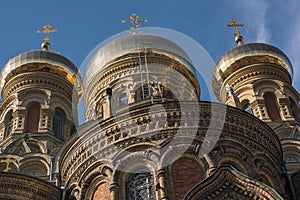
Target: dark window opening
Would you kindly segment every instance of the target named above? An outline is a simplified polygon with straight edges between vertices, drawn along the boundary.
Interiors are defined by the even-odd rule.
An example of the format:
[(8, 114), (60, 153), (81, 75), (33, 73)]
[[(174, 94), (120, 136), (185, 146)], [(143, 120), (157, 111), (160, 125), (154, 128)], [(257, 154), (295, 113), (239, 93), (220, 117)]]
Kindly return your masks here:
[(6, 125), (4, 138), (8, 137), (12, 132), (13, 128), (13, 124), (14, 120), (11, 112), (7, 114), (5, 121), (6, 121)]
[(56, 109), (55, 112), (55, 114), (53, 118), (53, 130), (54, 136), (60, 139), (63, 139), (63, 130), (64, 120), (64, 116), (63, 111), (59, 110), (61, 109)]
[(40, 117), (40, 107), (38, 105), (34, 105), (34, 106), (29, 107), (27, 114), (27, 132), (34, 132), (32, 133), (38, 132), (39, 121)]
[(139, 173), (135, 173), (130, 176), (127, 183), (126, 182), (127, 190), (127, 199), (130, 200), (140, 200), (145, 199), (150, 200), (154, 199), (153, 181), (153, 177), (151, 173), (149, 172), (137, 172)]
[(253, 115), (254, 113), (252, 107), (249, 102), (246, 102), (243, 107), (243, 110)]
[(299, 112), (298, 106), (297, 105), (294, 100), (290, 98), (290, 103), (291, 103), (290, 107), (291, 111), (292, 114), (295, 119), (295, 120), (300, 121)]
[(264, 98), (267, 111), (268, 114), (272, 122), (273, 121), (281, 121), (281, 119), (280, 114), (278, 109), (277, 100), (276, 96), (272, 93), (269, 92), (264, 95)]

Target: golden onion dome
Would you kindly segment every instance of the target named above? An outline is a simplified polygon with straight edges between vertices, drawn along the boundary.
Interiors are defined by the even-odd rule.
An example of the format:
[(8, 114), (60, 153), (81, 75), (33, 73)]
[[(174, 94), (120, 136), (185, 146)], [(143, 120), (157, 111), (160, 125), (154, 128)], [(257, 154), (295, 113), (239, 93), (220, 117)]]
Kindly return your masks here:
[(165, 38), (156, 35), (144, 34), (132, 34), (130, 35), (122, 36), (107, 43), (103, 46), (99, 48), (91, 58), (91, 59), (87, 65), (86, 72), (86, 81), (88, 82), (93, 76), (97, 74), (108, 66), (112, 62), (120, 57), (130, 53), (147, 52), (151, 52), (168, 56), (169, 57), (180, 62), (188, 68), (191, 72), (191, 73), (195, 74), (195, 71), (191, 63), (192, 63), (191, 59), (183, 49), (173, 42)]
[[(225, 54), (222, 57), (218, 62), (214, 70), (212, 80), (212, 85), (214, 94), (218, 98), (220, 97), (220, 93), (221, 87), (225, 79), (238, 70), (253, 64), (264, 63), (272, 63), (279, 67), (284, 68), (291, 78), (293, 77), (293, 68), (291, 63), (287, 56), (279, 49), (269, 44), (261, 43), (248, 43), (250, 44), (245, 44), (237, 47), (229, 51)], [(248, 62), (242, 62), (246, 60)], [(258, 59), (253, 59), (255, 57)]]
[[(79, 81), (75, 78), (81, 75), (78, 72), (78, 68), (68, 59), (65, 57), (53, 52), (42, 50), (34, 50), (32, 51), (25, 52), (10, 59), (3, 68), (1, 74), (1, 79), (0, 86), (2, 90), (4, 84), (14, 76), (20, 73), (27, 72), (43, 70), (43, 66), (39, 67), (32, 67), (32, 64), (41, 64), (47, 66), (49, 71), (63, 77), (69, 81), (70, 83), (79, 87), (78, 90), (82, 90), (82, 84), (81, 80)], [(82, 91), (77, 92), (82, 93)]]

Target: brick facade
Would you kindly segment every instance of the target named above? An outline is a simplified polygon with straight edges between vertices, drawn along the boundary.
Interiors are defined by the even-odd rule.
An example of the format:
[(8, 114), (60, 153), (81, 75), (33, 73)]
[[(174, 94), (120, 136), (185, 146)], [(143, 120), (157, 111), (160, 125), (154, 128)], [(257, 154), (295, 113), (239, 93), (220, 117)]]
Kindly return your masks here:
[(110, 200), (110, 196), (109, 185), (108, 183), (103, 183), (99, 185), (93, 196), (93, 199), (96, 200)]
[(199, 164), (194, 160), (191, 158), (181, 158), (174, 162), (172, 166), (173, 190), (174, 188), (175, 194), (175, 199), (178, 200), (182, 200), (189, 190), (194, 186), (201, 181), (201, 172)]

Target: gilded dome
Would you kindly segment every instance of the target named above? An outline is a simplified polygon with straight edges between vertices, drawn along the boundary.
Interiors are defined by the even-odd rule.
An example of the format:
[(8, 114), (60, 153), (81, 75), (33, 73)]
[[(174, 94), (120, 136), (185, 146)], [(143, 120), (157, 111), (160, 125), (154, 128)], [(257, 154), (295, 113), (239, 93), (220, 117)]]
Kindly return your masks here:
[(185, 65), (194, 75), (195, 71), (191, 63), (192, 63), (191, 59), (183, 49), (173, 42), (165, 38), (156, 35), (146, 34), (132, 34), (130, 35), (122, 36), (107, 43), (103, 46), (98, 49), (92, 57), (87, 66), (86, 75), (86, 80), (87, 82), (96, 74), (104, 69), (109, 63), (113, 61), (119, 57), (123, 56), (129, 53), (136, 53), (142, 51), (153, 52), (169, 56)]
[(2, 89), (4, 85), (8, 78), (16, 74), (14, 72), (20, 69), (27, 64), (40, 63), (50, 64), (52, 66), (58, 71), (59, 71), (60, 75), (64, 75), (66, 79), (68, 79), (73, 85), (75, 82), (75, 77), (78, 72), (78, 70), (76, 66), (69, 60), (63, 56), (60, 55), (56, 53), (48, 51), (36, 50), (31, 51), (25, 52), (10, 59), (3, 68), (1, 74), (1, 81), (0, 86)]
[[(212, 81), (212, 85), (214, 93), (218, 98), (220, 94), (220, 90), (224, 80), (229, 76), (239, 69), (246, 67), (239, 63), (244, 59), (250, 58), (247, 60), (255, 63), (247, 63), (249, 64), (253, 64), (266, 62), (273, 63), (280, 67), (281, 67), (287, 71), (291, 78), (293, 77), (293, 70), (292, 65), (290, 61), (286, 55), (279, 49), (271, 45), (263, 43), (249, 43), (235, 48), (224, 54), (217, 64), (213, 73)], [(258, 59), (250, 59), (256, 57)]]

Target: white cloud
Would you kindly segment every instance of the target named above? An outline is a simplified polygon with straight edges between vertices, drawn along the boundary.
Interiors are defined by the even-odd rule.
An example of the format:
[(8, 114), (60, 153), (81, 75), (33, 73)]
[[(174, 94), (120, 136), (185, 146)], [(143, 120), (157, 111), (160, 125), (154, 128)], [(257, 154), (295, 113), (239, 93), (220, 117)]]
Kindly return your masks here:
[(300, 25), (299, 23), (300, 19), (300, 15), (299, 11), (300, 3), (298, 0), (289, 0), (287, 5), (286, 3), (286, 13), (282, 13), (282, 16), (285, 17), (284, 24), (281, 25), (284, 30), (286, 33), (283, 37), (282, 39), (284, 43), (285, 52), (290, 59), (293, 65), (294, 73), (293, 81), (293, 85), (300, 93), (300, 78), (299, 80), (300, 74)]
[(244, 20), (243, 23), (245, 23), (245, 30), (252, 30), (250, 31), (249, 32), (249, 38), (245, 40), (249, 40), (255, 42), (268, 42), (271, 36), (271, 35), (267, 28), (266, 23), (266, 17), (269, 6), (269, 5), (266, 0), (255, 0), (247, 1), (237, 0), (239, 1), (234, 1), (235, 5), (240, 11), (242, 19), (240, 20)]
[[(251, 1), (235, 0), (234, 4), (239, 11), (241, 17), (240, 21), (246, 25), (244, 29), (248, 35), (245, 40), (245, 42), (249, 41), (254, 42), (260, 42), (271, 43), (276, 46), (280, 48), (284, 51), (291, 61), (294, 69), (293, 85), (300, 93), (300, 22), (300, 14), (299, 10), (300, 6), (300, 1), (298, 0), (276, 1), (276, 2), (265, 0), (251, 0)], [(243, 33), (243, 29), (241, 32)]]
[(266, 27), (266, 15), (268, 7), (268, 5), (266, 1), (260, 0), (252, 0), (253, 8), (252, 13), (253, 11), (253, 16), (248, 20), (254, 21), (254, 23), (257, 27), (257, 36), (256, 41), (259, 42), (268, 42), (271, 36), (271, 35), (267, 28)]

